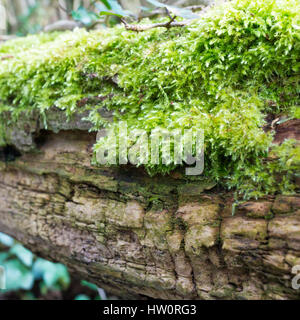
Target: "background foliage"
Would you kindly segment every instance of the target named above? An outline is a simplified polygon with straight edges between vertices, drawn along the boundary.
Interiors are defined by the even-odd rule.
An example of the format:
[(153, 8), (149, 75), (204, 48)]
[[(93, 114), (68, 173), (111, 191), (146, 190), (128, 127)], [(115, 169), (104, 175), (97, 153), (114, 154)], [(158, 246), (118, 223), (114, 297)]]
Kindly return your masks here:
[[(0, 265), (4, 267), (6, 272), (6, 290), (0, 290), (0, 300), (6, 297), (10, 297), (14, 299), (30, 300), (37, 299), (50, 299), (63, 297), (72, 285), (70, 276), (66, 267), (59, 263), (54, 263), (35, 256), (32, 252), (27, 249), (10, 237), (0, 232)], [(68, 297), (77, 300), (84, 300), (99, 299), (97, 286), (83, 281), (75, 288), (74, 293), (69, 292)]]

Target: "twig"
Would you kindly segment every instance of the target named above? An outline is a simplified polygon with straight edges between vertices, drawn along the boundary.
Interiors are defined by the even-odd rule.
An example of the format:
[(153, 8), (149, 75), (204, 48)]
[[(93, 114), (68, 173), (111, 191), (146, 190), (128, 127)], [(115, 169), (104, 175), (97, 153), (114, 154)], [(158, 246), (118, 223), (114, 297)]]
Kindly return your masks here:
[(165, 8), (166, 14), (170, 19), (171, 21), (172, 19), (175, 20), (173, 18), (175, 17), (172, 17), (170, 12), (168, 8), (166, 6)]
[(167, 7), (165, 8), (167, 16), (171, 19), (170, 20), (167, 24), (166, 26), (168, 29), (173, 22), (174, 20), (175, 22), (176, 16), (175, 14), (172, 18), (172, 16), (168, 8)]
[(148, 30), (155, 28), (158, 28), (163, 27), (168, 29), (174, 27), (183, 27), (191, 23), (191, 21), (189, 20), (179, 22), (175, 21), (176, 15), (169, 20), (169, 21), (161, 23), (150, 24), (140, 25), (136, 25), (128, 24), (122, 17), (121, 21), (124, 25), (127, 31), (128, 30), (134, 31), (136, 32), (140, 32)]

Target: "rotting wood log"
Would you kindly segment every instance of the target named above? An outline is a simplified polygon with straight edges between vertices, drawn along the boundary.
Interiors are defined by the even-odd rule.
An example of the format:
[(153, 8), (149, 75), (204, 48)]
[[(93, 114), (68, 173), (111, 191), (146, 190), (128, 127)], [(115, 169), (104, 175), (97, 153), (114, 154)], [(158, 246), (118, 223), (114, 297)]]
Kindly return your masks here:
[[(130, 298), (195, 299), (292, 299), (300, 297), (300, 291), (292, 289), (292, 267), (300, 264), (300, 196), (271, 196), (255, 201), (249, 201), (238, 206), (232, 217), (233, 196), (208, 181), (187, 184), (178, 177), (148, 177), (142, 170), (126, 166), (118, 168), (95, 167), (91, 165), (91, 146), (95, 142), (96, 134), (88, 132), (89, 125), (76, 117), (68, 123), (56, 111), (48, 115), (49, 125), (47, 131), (35, 117), (24, 127), (15, 128), (11, 132), (12, 145), (4, 151), (4, 160), (11, 151), (15, 161), (0, 161), (0, 230), (16, 238), (40, 256), (66, 264), (72, 272), (119, 296)], [(294, 138), (298, 138), (297, 123), (292, 131), (293, 124), (286, 124)], [(284, 130), (281, 126), (279, 141), (283, 136)]]

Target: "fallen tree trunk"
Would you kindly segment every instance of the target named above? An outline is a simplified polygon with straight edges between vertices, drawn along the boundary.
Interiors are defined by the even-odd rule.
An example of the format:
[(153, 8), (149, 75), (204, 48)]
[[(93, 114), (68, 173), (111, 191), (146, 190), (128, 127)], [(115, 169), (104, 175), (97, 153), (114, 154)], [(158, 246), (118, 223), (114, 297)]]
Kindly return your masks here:
[[(300, 3), (291, 0), (288, 7), (280, 1), (257, 1), (249, 7), (249, 2), (239, 0), (221, 4), (185, 28), (173, 28), (167, 31), (157, 28), (138, 33), (119, 27), (89, 32), (81, 30), (59, 34), (42, 34), (5, 43), (0, 49), (0, 154), (0, 230), (15, 237), (38, 254), (50, 259), (65, 263), (74, 273), (119, 296), (135, 298), (147, 297), (169, 299), (286, 299), (299, 298), (297, 269), (300, 264), (299, 166), (300, 162), (299, 133), (299, 77), (296, 66), (299, 55), (296, 21)], [(152, 165), (141, 160), (132, 161), (138, 168), (123, 166), (106, 168), (91, 165), (93, 149), (114, 145), (111, 139), (96, 142), (96, 131), (103, 127), (115, 129), (120, 121), (128, 123), (128, 133), (143, 128), (148, 134), (158, 128), (183, 131), (192, 128), (205, 130), (205, 167), (203, 178), (183, 176), (175, 165)], [(150, 178), (141, 167), (142, 163), (147, 172), (170, 174)], [(251, 199), (268, 195), (258, 200), (241, 203), (237, 199)], [(134, 156), (140, 152), (133, 148)], [(75, 114), (69, 122), (68, 117)]]
[[(36, 128), (22, 132), (21, 128), (13, 143), (20, 149), (31, 139), (38, 149), (24, 154), (9, 162), (1, 162), (0, 181), (0, 230), (16, 238), (36, 253), (46, 258), (64, 263), (76, 274), (119, 296), (130, 298), (195, 299), (272, 299), (300, 298), (299, 291), (292, 288), (292, 267), (300, 264), (300, 197), (279, 195), (245, 203), (237, 207), (236, 212), (232, 217), (233, 194), (219, 189), (207, 181), (188, 184), (177, 177), (160, 177), (150, 178), (139, 169), (125, 167), (116, 169), (92, 166), (90, 146), (96, 141), (95, 133), (90, 133), (76, 120), (67, 127), (64, 121), (54, 131), (41, 130), (36, 140)], [(10, 145), (10, 150), (6, 148), (6, 154), (18, 155)]]

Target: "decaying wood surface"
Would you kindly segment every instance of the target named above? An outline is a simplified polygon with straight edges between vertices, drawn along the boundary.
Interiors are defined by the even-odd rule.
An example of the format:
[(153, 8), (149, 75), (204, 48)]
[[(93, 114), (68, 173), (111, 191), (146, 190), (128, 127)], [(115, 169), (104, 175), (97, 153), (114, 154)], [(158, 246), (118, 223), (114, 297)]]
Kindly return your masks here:
[[(53, 120), (46, 132), (36, 120), (28, 121), (25, 129), (20, 127), (12, 129), (13, 144), (23, 153), (13, 161), (0, 163), (0, 230), (16, 238), (36, 253), (46, 258), (64, 263), (76, 274), (119, 296), (130, 298), (195, 299), (285, 299), (300, 298), (300, 291), (292, 289), (292, 267), (300, 264), (300, 197), (279, 195), (245, 203), (237, 207), (236, 212), (232, 217), (233, 194), (224, 192), (208, 182), (187, 184), (177, 176), (149, 178), (139, 169), (125, 167), (119, 168), (96, 168), (91, 165), (91, 148), (96, 138), (95, 133), (88, 133), (88, 124), (81, 123), (78, 119), (68, 124), (60, 117), (60, 126)], [(2, 150), (5, 158), (10, 150)]]

